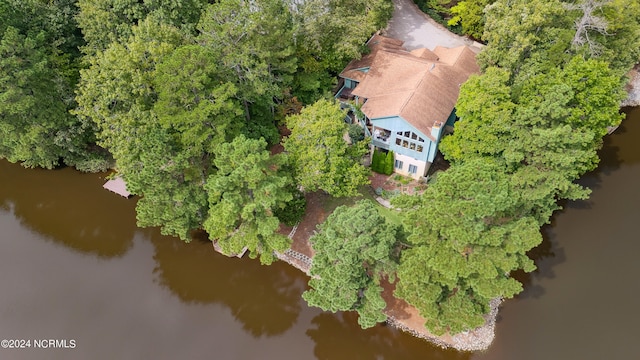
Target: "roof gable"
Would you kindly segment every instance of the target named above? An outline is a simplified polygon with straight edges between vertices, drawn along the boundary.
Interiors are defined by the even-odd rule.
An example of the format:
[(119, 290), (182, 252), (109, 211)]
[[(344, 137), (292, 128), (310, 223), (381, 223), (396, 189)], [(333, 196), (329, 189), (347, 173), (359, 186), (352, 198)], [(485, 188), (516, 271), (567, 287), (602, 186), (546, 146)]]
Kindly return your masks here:
[[(380, 47), (365, 57), (370, 69), (367, 73), (362, 72), (359, 79), (350, 78), (360, 82), (351, 93), (367, 100), (361, 109), (370, 119), (394, 116), (400, 116), (427, 136), (431, 137), (431, 129), (436, 124), (445, 122), (452, 112), (458, 97), (460, 87), (472, 73), (480, 73), (475, 60), (475, 53), (465, 46), (454, 48), (436, 47), (433, 52), (427, 49), (419, 49), (409, 52), (400, 47)], [(377, 44), (383, 44), (386, 40), (380, 40), (381, 36), (377, 35), (369, 43), (377, 38)], [(355, 70), (348, 66), (343, 73)], [(385, 43), (399, 44), (392, 39)], [(365, 60), (364, 56), (360, 61)]]

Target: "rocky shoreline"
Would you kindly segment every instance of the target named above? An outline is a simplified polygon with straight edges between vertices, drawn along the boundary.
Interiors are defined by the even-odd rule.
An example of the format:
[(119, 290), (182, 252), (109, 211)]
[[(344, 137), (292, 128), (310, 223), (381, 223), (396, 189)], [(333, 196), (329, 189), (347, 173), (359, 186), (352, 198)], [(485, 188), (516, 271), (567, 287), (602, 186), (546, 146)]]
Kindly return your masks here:
[[(385, 287), (391, 287), (390, 291), (384, 291), (383, 296), (388, 305), (385, 311), (387, 318), (387, 324), (431, 343), (442, 348), (451, 348), (461, 351), (480, 351), (488, 349), (495, 337), (495, 326), (497, 316), (502, 299), (495, 299), (490, 302), (490, 311), (485, 317), (485, 324), (478, 328), (453, 335), (447, 334), (440, 336), (434, 335), (424, 327), (425, 320), (420, 315), (417, 310), (405, 302), (390, 295), (396, 286), (385, 281)], [(308, 275), (311, 265), (313, 254), (308, 255), (289, 249), (282, 253), (275, 252), (276, 257)], [(288, 237), (292, 239), (297, 229), (297, 225), (289, 232)], [(223, 254), (220, 248), (214, 243), (214, 250)]]
[(626, 85), (625, 89), (628, 95), (626, 99), (622, 101), (621, 107), (631, 107), (640, 106), (640, 64), (637, 64), (628, 74), (629, 79), (629, 83)]

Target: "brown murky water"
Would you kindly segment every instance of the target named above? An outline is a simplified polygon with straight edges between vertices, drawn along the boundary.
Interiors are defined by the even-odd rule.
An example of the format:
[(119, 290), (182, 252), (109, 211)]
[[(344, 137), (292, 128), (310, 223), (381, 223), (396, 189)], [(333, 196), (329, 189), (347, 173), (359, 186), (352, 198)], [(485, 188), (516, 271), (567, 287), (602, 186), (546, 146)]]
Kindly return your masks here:
[[(32, 339), (31, 349), (0, 349), (0, 359), (413, 359), (469, 360), (474, 359), (633, 359), (640, 353), (635, 346), (638, 335), (640, 292), (640, 230), (640, 110), (633, 110), (617, 133), (606, 140), (601, 167), (582, 181), (595, 190), (589, 202), (568, 204), (545, 231), (546, 240), (535, 253), (540, 271), (523, 278), (527, 286), (523, 294), (503, 306), (497, 327), (497, 337), (491, 349), (479, 355), (443, 350), (383, 325), (366, 331), (359, 328), (354, 314), (329, 314), (307, 307), (300, 297), (306, 286), (306, 276), (285, 264), (264, 267), (249, 259), (229, 259), (213, 252), (209, 243), (194, 241), (190, 245), (162, 235), (155, 229), (138, 229), (135, 225), (134, 200), (127, 200), (100, 188), (104, 180), (98, 175), (79, 174), (69, 169), (52, 171), (27, 170), (0, 160), (0, 339)], [(76, 340), (74, 349), (33, 349), (35, 339)]]

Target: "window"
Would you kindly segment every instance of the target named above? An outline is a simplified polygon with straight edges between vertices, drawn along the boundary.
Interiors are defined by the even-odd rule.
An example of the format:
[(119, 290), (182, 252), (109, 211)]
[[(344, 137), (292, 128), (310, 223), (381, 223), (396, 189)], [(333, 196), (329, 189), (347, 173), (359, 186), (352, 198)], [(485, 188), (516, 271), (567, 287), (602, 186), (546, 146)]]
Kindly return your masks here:
[(424, 142), (424, 139), (420, 137), (419, 136), (419, 140), (420, 142)]
[(403, 167), (403, 161), (397, 160), (395, 160), (395, 168), (398, 169), (402, 169)]
[(409, 147), (411, 150), (415, 150), (416, 148), (416, 144), (412, 142), (411, 142)]
[(401, 144), (401, 140), (400, 138), (396, 138), (395, 141), (396, 145), (400, 146)]
[(412, 132), (411, 135), (411, 139), (416, 140), (418, 138), (416, 134)]
[(402, 142), (402, 146), (406, 148), (407, 148), (409, 143), (407, 142), (409, 141), (403, 140)]
[(410, 136), (410, 132), (409, 131), (405, 131), (404, 133), (404, 137), (405, 137), (409, 138)]
[(417, 172), (417, 166), (413, 165), (409, 165), (409, 173), (412, 174), (416, 174)]
[(418, 145), (417, 147), (417, 151), (419, 152), (423, 152), (423, 147), (422, 145)]

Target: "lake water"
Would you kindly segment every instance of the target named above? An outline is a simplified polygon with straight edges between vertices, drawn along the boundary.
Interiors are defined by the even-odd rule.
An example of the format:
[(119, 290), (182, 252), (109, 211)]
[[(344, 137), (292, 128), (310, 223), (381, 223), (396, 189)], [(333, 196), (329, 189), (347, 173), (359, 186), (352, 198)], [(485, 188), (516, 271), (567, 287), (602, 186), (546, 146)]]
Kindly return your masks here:
[[(484, 353), (463, 353), (441, 349), (385, 325), (361, 331), (353, 313), (330, 314), (307, 306), (300, 296), (306, 287), (307, 276), (281, 262), (268, 267), (248, 259), (229, 259), (214, 252), (209, 242), (196, 240), (189, 244), (161, 235), (157, 229), (137, 229), (135, 222), (134, 200), (125, 199), (102, 189), (103, 175), (81, 174), (71, 170), (29, 170), (0, 160), (0, 339), (31, 339), (31, 349), (0, 349), (0, 359), (367, 359), (525, 360), (530, 359), (632, 359), (638, 356), (640, 273), (640, 110), (631, 110), (623, 125), (605, 141), (600, 169), (585, 176), (581, 182), (594, 189), (590, 201), (565, 204), (565, 211), (556, 213), (553, 224), (544, 229), (545, 242), (532, 253), (540, 270), (522, 277), (526, 290), (515, 299), (507, 301), (500, 311), (494, 345)], [(34, 349), (34, 340), (74, 340), (75, 348)]]

